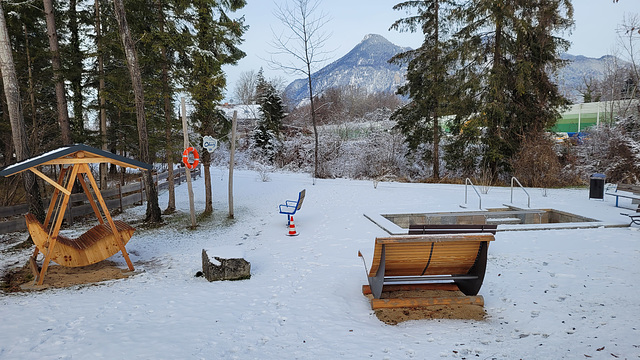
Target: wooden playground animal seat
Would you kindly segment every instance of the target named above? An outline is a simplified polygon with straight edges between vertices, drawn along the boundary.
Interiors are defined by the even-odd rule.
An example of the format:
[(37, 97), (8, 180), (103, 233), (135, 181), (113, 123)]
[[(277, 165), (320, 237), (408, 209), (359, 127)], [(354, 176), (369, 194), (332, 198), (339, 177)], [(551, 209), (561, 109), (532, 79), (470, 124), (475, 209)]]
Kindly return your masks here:
[[(70, 267), (87, 266), (109, 258), (119, 252), (120, 248), (108, 223), (95, 226), (74, 240), (58, 234), (56, 246), (52, 249), (51, 260), (63, 266)], [(40, 252), (47, 254), (48, 252), (49, 233), (39, 221), (31, 213), (25, 216), (29, 233)], [(133, 234), (136, 229), (121, 221), (116, 220), (114, 222), (124, 244), (126, 244)]]
[[(376, 238), (372, 265), (368, 275), (369, 288), (373, 296), (372, 305), (374, 309), (382, 306), (383, 301), (386, 307), (395, 307), (389, 302), (397, 302), (397, 307), (414, 306), (420, 306), (418, 300), (389, 299), (379, 300), (383, 291), (387, 287), (391, 288), (395, 285), (402, 285), (454, 283), (464, 294), (473, 297), (465, 300), (473, 304), (483, 303), (482, 297), (474, 297), (479, 291), (483, 281), (486, 269), (487, 253), (489, 242), (494, 240), (494, 236), (489, 233), (476, 233), (478, 234), (411, 235)], [(461, 303), (455, 299), (454, 303)]]

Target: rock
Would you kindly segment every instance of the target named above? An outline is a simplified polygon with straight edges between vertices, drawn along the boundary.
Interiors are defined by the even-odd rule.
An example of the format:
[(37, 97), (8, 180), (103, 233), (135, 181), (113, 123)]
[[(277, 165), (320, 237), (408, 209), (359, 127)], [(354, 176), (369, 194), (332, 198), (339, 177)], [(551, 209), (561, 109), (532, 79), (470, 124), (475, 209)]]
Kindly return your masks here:
[(233, 280), (241, 280), (250, 278), (250, 263), (242, 258), (231, 258), (227, 259), (214, 256), (212, 261), (208, 256), (206, 250), (203, 249), (202, 253), (203, 267), (203, 272), (204, 276), (208, 281)]

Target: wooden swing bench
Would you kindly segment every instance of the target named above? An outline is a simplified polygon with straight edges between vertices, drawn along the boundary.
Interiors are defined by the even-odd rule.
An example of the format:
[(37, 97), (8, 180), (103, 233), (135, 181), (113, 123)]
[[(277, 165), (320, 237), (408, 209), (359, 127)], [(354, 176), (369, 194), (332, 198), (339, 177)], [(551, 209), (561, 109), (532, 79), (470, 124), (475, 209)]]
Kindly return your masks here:
[[(484, 305), (483, 296), (477, 296), (483, 281), (486, 268), (488, 245), (495, 237), (489, 233), (472, 234), (408, 235), (376, 238), (372, 265), (368, 273), (368, 285), (363, 286), (363, 294), (373, 294), (372, 309), (406, 307), (420, 307), (434, 305), (469, 304)], [(447, 290), (460, 290), (467, 297), (423, 298), (404, 298), (380, 299), (384, 291), (434, 289), (434, 285)], [(359, 251), (358, 256), (363, 257)]]
[[(108, 224), (101, 224), (95, 226), (75, 239), (71, 239), (59, 234), (56, 238), (57, 246), (52, 250), (51, 260), (65, 267), (74, 267), (85, 266), (97, 263), (114, 255), (120, 251), (116, 237)], [(49, 245), (49, 231), (37, 220), (33, 214), (27, 214), (25, 217), (28, 229), (33, 240), (40, 252), (47, 253)], [(115, 224), (122, 242), (126, 245), (136, 229), (121, 221), (115, 220)]]
[[(40, 223), (33, 214), (27, 214), (25, 218), (30, 235), (36, 246), (33, 254), (30, 258), (30, 265), (38, 285), (42, 285), (50, 262), (53, 261), (63, 266), (74, 267), (90, 265), (106, 259), (121, 251), (130, 271), (135, 270), (125, 247), (136, 229), (121, 221), (113, 221), (107, 206), (88, 164), (97, 163), (110, 163), (115, 165), (149, 171), (153, 166), (105, 151), (79, 144), (60, 148), (45, 154), (11, 165), (0, 170), (1, 176), (10, 176), (26, 171), (31, 171), (55, 188), (50, 203), (44, 223)], [(77, 181), (81, 186), (100, 224), (75, 239), (70, 239), (59, 234), (61, 225), (71, 197), (71, 192)], [(56, 182), (36, 168), (40, 166), (61, 166), (58, 179)], [(44, 256), (41, 269), (37, 266), (36, 259), (40, 251)]]

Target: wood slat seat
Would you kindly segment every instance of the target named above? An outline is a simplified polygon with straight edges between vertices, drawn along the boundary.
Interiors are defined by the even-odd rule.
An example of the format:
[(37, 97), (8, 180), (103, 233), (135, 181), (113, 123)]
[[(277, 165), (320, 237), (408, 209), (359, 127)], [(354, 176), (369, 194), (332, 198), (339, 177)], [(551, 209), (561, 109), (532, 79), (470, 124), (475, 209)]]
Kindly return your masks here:
[[(120, 250), (109, 224), (100, 224), (92, 228), (78, 237), (74, 239), (59, 235), (56, 238), (57, 243), (52, 253), (51, 260), (61, 265), (71, 267), (84, 266), (93, 264), (108, 258), (116, 254)], [(33, 214), (27, 214), (25, 217), (29, 232), (35, 244), (42, 253), (47, 254), (49, 245), (48, 240), (49, 233)], [(116, 220), (114, 222), (119, 233), (125, 245), (136, 229), (121, 221)]]
[(433, 283), (454, 282), (465, 295), (476, 295), (481, 287), (486, 267), (488, 244), (494, 240), (494, 236), (488, 233), (478, 234), (412, 235), (376, 238), (372, 265), (368, 274), (369, 284), (375, 299), (379, 299), (384, 285), (397, 284)]

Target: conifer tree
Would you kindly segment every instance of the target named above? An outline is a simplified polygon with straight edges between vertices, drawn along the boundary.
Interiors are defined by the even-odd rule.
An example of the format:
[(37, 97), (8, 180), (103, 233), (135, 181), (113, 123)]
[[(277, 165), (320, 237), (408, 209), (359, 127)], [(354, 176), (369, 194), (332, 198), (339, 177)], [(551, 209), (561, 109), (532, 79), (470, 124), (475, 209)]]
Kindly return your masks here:
[[(456, 100), (451, 98), (451, 90), (454, 86), (449, 75), (451, 69), (456, 65), (451, 54), (451, 46), (448, 40), (447, 30), (450, 26), (447, 14), (452, 5), (450, 0), (425, 0), (423, 1), (405, 1), (394, 6), (394, 10), (406, 10), (414, 8), (418, 11), (416, 15), (398, 20), (390, 27), (397, 30), (414, 32), (420, 30), (424, 35), (424, 41), (418, 49), (406, 51), (393, 57), (390, 61), (399, 64), (408, 63), (407, 78), (407, 83), (398, 89), (398, 94), (409, 97), (411, 102), (395, 111), (391, 118), (397, 122), (396, 127), (404, 134), (410, 151), (415, 152), (422, 152), (424, 160), (433, 164), (433, 177), (438, 180), (440, 176), (440, 152), (439, 148), (441, 128), (440, 119), (443, 115), (449, 115), (449, 103)], [(431, 149), (424, 146), (427, 142), (433, 144)]]
[(456, 35), (460, 66), (458, 84), (467, 96), (466, 110), (471, 116), (458, 119), (453, 125), (454, 141), (447, 146), (449, 165), (458, 167), (474, 159), (477, 151), (481, 154), (481, 166), (489, 170), (495, 177), (510, 170), (510, 161), (518, 151), (524, 137), (538, 135), (556, 122), (560, 107), (567, 102), (549, 76), (563, 64), (559, 57), (561, 51), (566, 50), (568, 42), (557, 36), (572, 25), (573, 8), (569, 0), (477, 0), (459, 9), (455, 14), (463, 25)]
[[(193, 11), (195, 15), (192, 21), (195, 32), (190, 56), (191, 68), (188, 74), (188, 90), (193, 100), (194, 110), (191, 114), (190, 118), (201, 134), (217, 137), (227, 133), (231, 124), (216, 107), (223, 98), (223, 93), (226, 86), (226, 79), (221, 67), (226, 64), (236, 64), (246, 54), (237, 47), (242, 41), (241, 37), (246, 30), (243, 19), (231, 19), (227, 13), (241, 9), (246, 4), (245, 0), (220, 1), (216, 0), (197, 0), (192, 2)], [(204, 168), (205, 186), (205, 214), (213, 212), (211, 191), (210, 164), (210, 156), (207, 151), (203, 151), (201, 160)]]
[(260, 149), (261, 154), (265, 156), (270, 162), (274, 161), (276, 155), (280, 148), (280, 128), (285, 114), (283, 102), (274, 85), (264, 79), (262, 71), (259, 71), (258, 76), (256, 91), (260, 108), (260, 116), (253, 131), (253, 139), (256, 148)]

